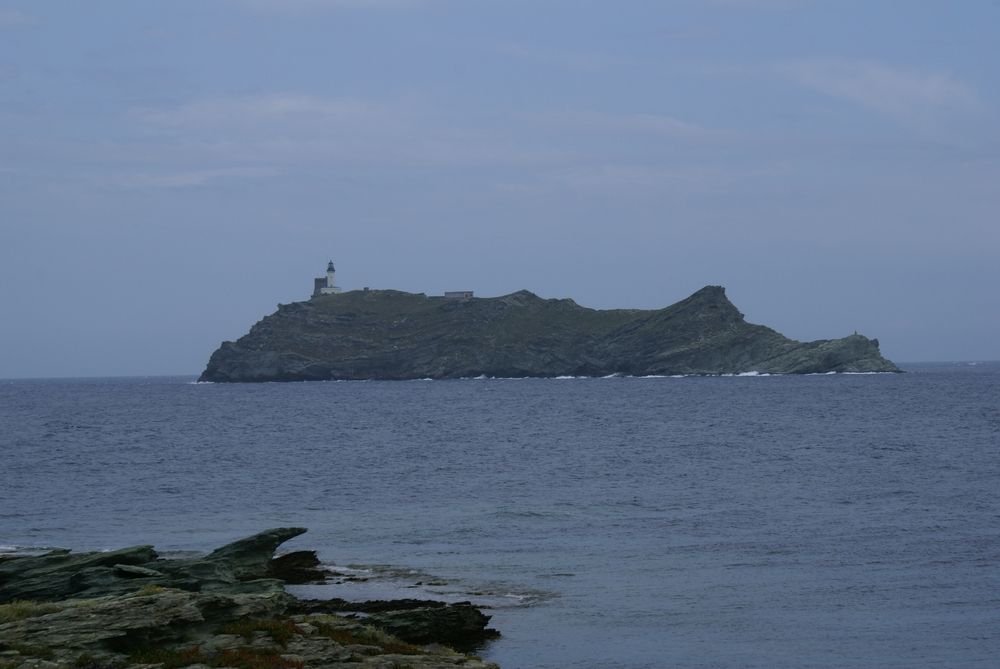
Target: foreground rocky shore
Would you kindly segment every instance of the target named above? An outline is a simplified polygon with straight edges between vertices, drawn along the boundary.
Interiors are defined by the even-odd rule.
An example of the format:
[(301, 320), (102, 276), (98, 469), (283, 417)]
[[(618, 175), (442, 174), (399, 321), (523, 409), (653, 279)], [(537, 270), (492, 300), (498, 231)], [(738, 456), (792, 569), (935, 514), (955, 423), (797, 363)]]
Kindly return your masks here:
[(459, 665), (472, 669), (497, 669), (496, 665), (459, 651), (468, 650), (499, 634), (487, 627), (489, 617), (468, 603), (449, 604), (420, 600), (357, 602), (297, 599), (284, 591), (285, 583), (321, 582), (325, 575), (313, 551), (300, 551), (274, 557), (278, 545), (306, 531), (302, 528), (276, 528), (227, 545), (201, 558), (163, 560), (150, 545), (108, 552), (74, 554), (60, 549), (40, 556), (0, 557), (0, 669), (101, 669), (207, 667), (231, 667), (243, 669), (302, 669), (306, 667), (394, 669), (437, 669)]

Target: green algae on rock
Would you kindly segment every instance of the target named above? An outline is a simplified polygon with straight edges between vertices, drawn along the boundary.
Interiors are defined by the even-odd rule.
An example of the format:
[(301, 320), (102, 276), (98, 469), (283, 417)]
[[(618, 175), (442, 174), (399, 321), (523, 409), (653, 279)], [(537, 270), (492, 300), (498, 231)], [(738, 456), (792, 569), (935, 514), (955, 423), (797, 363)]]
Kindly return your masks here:
[(839, 339), (798, 343), (765, 326), (748, 323), (719, 286), (706, 286), (681, 302), (659, 310), (596, 310), (582, 307), (568, 299), (543, 299), (525, 290), (498, 298), (451, 299), (387, 290), (369, 290), (316, 296), (308, 301), (278, 306), (278, 311), (262, 319), (236, 342), (225, 342), (213, 354), (199, 380), (218, 382), (291, 381), (345, 379), (439, 379), (480, 377), (514, 377), (692, 375), (734, 374), (750, 372), (788, 374), (843, 372), (899, 372), (898, 368), (880, 354), (878, 341), (856, 334)]

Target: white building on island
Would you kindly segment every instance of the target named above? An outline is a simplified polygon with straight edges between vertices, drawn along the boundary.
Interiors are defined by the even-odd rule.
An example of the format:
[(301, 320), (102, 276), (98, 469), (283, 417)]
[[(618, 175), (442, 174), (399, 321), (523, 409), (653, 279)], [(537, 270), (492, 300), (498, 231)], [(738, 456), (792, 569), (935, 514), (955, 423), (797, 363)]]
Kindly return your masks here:
[(335, 285), (335, 268), (332, 259), (328, 264), (325, 277), (314, 278), (314, 286), (313, 297), (321, 295), (341, 293), (341, 288)]

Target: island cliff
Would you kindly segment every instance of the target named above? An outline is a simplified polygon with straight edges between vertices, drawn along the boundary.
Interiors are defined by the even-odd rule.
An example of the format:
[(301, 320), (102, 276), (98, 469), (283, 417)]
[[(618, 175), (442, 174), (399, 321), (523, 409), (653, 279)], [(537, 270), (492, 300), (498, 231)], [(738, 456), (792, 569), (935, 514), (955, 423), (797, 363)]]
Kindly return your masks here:
[(660, 310), (596, 310), (582, 307), (568, 299), (543, 299), (525, 290), (497, 298), (450, 299), (388, 290), (357, 291), (313, 297), (310, 301), (280, 305), (277, 312), (261, 320), (236, 342), (225, 342), (213, 353), (200, 381), (245, 382), (344, 379), (438, 379), (472, 377), (545, 377), (568, 376), (719, 374), (749, 372), (794, 374), (836, 372), (899, 372), (898, 368), (880, 354), (877, 341), (857, 334), (839, 339), (798, 343), (765, 326), (748, 323), (719, 286), (707, 286), (684, 300)]

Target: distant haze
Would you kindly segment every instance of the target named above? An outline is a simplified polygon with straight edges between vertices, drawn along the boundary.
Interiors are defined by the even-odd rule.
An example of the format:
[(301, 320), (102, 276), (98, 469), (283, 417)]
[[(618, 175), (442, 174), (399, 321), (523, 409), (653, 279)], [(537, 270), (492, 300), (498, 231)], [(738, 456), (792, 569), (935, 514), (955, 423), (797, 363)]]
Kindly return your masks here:
[(432, 293), (468, 289), (487, 297), (526, 288), (544, 297), (570, 297), (588, 307), (664, 307), (708, 284), (721, 284), (748, 319), (804, 340), (860, 333), (880, 339), (884, 355), (896, 361), (1000, 359), (1000, 8), (994, 1), (936, 2), (765, 0), (590, 1), (584, 0), (178, 0), (156, 2), (0, 1), (0, 377), (199, 373), (221, 340), (237, 338), (278, 304), (306, 299), (332, 257), (345, 290), (366, 286)]

